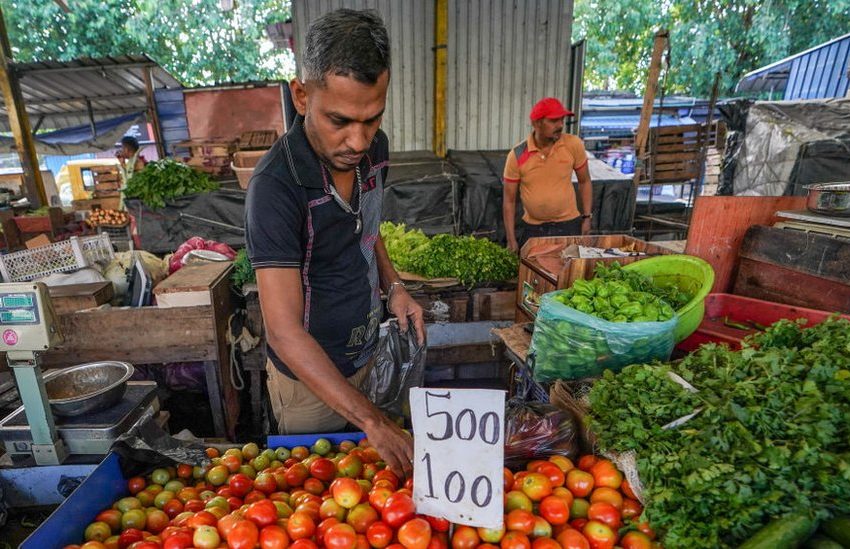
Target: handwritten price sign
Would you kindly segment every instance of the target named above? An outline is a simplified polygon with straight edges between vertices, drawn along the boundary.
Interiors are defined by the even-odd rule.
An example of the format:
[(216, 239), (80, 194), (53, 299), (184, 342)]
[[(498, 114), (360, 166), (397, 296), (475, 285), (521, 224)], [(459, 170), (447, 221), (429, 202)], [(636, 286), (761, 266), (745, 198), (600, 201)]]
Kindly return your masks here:
[(419, 513), (445, 518), (454, 523), (487, 528), (500, 528), (503, 522), (504, 412), (505, 392), (493, 390), (412, 388), (410, 394), (413, 430), (415, 434), (414, 463), (414, 499)]

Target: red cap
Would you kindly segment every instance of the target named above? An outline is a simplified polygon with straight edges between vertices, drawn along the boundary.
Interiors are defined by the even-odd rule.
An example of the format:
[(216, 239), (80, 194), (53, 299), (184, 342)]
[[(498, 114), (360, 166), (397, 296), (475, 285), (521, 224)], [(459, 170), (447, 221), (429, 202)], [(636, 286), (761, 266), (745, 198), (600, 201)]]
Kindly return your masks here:
[(574, 113), (566, 109), (559, 100), (553, 97), (548, 97), (540, 100), (534, 105), (530, 113), (530, 119), (533, 121), (545, 118), (562, 118), (565, 116), (574, 116)]

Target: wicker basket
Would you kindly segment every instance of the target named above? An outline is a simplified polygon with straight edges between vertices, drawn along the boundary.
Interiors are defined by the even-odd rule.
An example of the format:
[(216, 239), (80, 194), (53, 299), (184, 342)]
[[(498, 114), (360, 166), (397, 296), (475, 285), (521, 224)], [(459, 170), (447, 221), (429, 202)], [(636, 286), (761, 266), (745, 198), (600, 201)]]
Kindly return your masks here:
[(257, 164), (268, 150), (259, 150), (257, 151), (240, 151), (235, 153), (233, 162), (231, 166), (236, 176), (241, 188), (247, 190), (252, 175)]
[(55, 273), (70, 272), (91, 266), (98, 262), (110, 261), (115, 255), (108, 234), (101, 234), (96, 236), (86, 237), (72, 237), (68, 240), (0, 256), (0, 272), (5, 282), (17, 282), (33, 280)]

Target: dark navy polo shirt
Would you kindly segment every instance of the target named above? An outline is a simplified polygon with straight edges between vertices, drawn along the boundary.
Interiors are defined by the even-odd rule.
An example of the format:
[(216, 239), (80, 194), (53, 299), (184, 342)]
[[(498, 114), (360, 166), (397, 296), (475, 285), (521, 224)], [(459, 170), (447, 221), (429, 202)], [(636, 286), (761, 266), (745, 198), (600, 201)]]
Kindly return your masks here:
[[(380, 129), (359, 166), (362, 182), (361, 205), (362, 232), (355, 235), (355, 216), (343, 210), (330, 193), (331, 177), (310, 146), (303, 129), (303, 119), (299, 116), (289, 131), (277, 141), (256, 167), (247, 194), (245, 226), (248, 256), (255, 270), (266, 268), (291, 268), (300, 270), (304, 297), (304, 327), (318, 342), (344, 376), (349, 377), (370, 360), (376, 349), (382, 307), (375, 250), (381, 216), (383, 186), (388, 170), (388, 139)], [(269, 345), (267, 354), (277, 369), (291, 377), (295, 377)]]

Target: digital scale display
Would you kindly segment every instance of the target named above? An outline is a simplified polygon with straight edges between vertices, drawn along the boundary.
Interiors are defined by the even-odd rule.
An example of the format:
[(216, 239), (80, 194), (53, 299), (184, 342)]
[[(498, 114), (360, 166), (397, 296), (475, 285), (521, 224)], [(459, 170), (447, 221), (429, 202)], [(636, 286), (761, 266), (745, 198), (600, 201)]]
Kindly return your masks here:
[(0, 294), (0, 326), (5, 325), (27, 325), (38, 324), (39, 320), (38, 309), (35, 293)]

